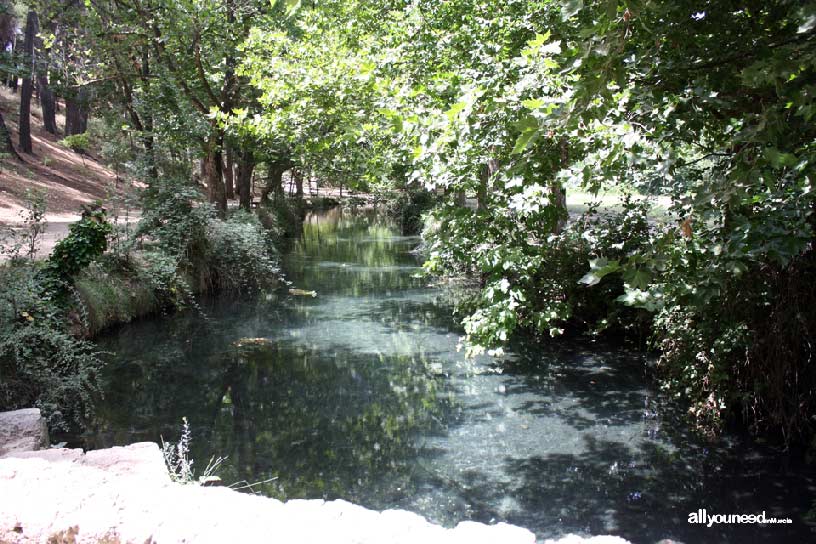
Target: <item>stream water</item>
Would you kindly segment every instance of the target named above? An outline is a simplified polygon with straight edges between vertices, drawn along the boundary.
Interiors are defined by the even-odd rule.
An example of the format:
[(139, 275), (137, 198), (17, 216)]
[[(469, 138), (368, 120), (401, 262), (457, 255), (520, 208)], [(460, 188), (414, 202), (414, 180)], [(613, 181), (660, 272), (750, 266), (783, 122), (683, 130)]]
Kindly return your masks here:
[[(419, 239), (399, 236), (390, 223), (370, 213), (350, 214), (335, 210), (307, 217), (302, 238), (284, 260), (285, 272), (296, 288), (317, 291), (317, 296), (277, 296), (270, 299), (224, 297), (203, 302), (203, 311), (130, 324), (98, 340), (111, 355), (104, 377), (106, 393), (95, 422), (80, 441), (88, 449), (148, 440), (178, 440), (182, 416), (190, 420), (194, 465), (200, 473), (212, 456), (226, 457), (218, 473), (225, 483), (255, 483), (251, 490), (279, 498), (342, 498), (374, 509), (405, 508), (448, 526), (463, 520), (512, 523), (532, 529), (540, 539), (571, 533), (617, 534), (637, 543), (653, 543), (668, 537), (683, 542), (806, 542), (815, 538), (802, 516), (813, 506), (816, 484), (813, 470), (794, 465), (778, 453), (731, 436), (709, 443), (691, 434), (647, 383), (644, 356), (584, 341), (550, 346), (523, 342), (498, 359), (485, 356), (467, 360), (457, 349), (460, 334), (447, 293), (419, 276), (419, 260), (411, 253)], [(768, 516), (791, 517), (791, 525), (697, 525), (688, 523), (688, 514), (702, 508), (710, 514), (749, 514), (765, 511)]]

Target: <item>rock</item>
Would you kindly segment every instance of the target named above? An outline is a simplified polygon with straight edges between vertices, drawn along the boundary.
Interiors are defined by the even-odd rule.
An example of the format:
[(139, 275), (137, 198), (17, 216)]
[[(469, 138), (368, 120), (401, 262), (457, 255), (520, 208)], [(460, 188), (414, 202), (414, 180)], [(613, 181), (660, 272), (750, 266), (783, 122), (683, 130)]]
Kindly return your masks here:
[(34, 451), (17, 451), (8, 453), (4, 458), (33, 459), (40, 459), (55, 463), (62, 462), (74, 463), (80, 460), (84, 454), (82, 449), (53, 448), (49, 449)]
[[(151, 442), (84, 453), (80, 450), (60, 449), (12, 453), (0, 462), (0, 544), (29, 544), (46, 542), (123, 544), (148, 542), (161, 544), (247, 542), (290, 544), (510, 544), (535, 544), (535, 536), (528, 530), (503, 523), (490, 526), (481, 523), (462, 522), (452, 530), (433, 524), (417, 514), (399, 510), (378, 512), (344, 501), (294, 500), (284, 503), (274, 499), (237, 492), (227, 488), (183, 485), (170, 481), (159, 446)], [(629, 544), (615, 537), (584, 538), (570, 535), (563, 539), (546, 542), (562, 544)]]
[(127, 447), (82, 453), (77, 450), (51, 450), (39, 452), (21, 452), (0, 461), (0, 541), (4, 544), (23, 544), (45, 542), (98, 543), (173, 543), (276, 542), (283, 544), (432, 544), (436, 543), (465, 544), (501, 542), (505, 544), (535, 544), (535, 538), (531, 531), (503, 524), (489, 526), (468, 521), (450, 530), (433, 524), (416, 514), (397, 510), (377, 512), (344, 501), (294, 500), (285, 503), (272, 499), (221, 488), (184, 485), (171, 482), (164, 467), (161, 452), (155, 444), (135, 444)]
[(150, 442), (130, 444), (125, 447), (118, 447), (89, 451), (78, 461), (83, 465), (100, 469), (110, 476), (137, 476), (143, 481), (161, 485), (171, 481), (162, 453), (157, 444)]
[(49, 443), (48, 431), (45, 420), (38, 408), (30, 408), (0, 413), (0, 457), (15, 452), (35, 451), (48, 447)]

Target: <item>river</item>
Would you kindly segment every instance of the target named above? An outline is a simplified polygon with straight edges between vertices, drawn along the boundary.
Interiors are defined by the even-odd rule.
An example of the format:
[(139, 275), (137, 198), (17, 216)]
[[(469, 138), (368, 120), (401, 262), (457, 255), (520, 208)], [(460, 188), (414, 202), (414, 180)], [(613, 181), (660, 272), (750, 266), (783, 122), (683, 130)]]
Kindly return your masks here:
[[(400, 236), (392, 224), (373, 213), (347, 213), (337, 209), (307, 217), (302, 237), (282, 260), (287, 278), (296, 288), (316, 291), (317, 296), (222, 297), (203, 301), (201, 311), (142, 321), (120, 328), (97, 341), (110, 355), (104, 375), (105, 395), (93, 424), (79, 442), (88, 449), (148, 440), (178, 440), (182, 416), (189, 419), (192, 433), (191, 455), (200, 474), (212, 456), (226, 458), (218, 473), (226, 484), (254, 484), (249, 490), (280, 498), (341, 498), (375, 509), (404, 508), (448, 526), (463, 520), (513, 523), (533, 530), (540, 539), (571, 533), (620, 535), (636, 543), (654, 543), (667, 537), (682, 542), (805, 542), (815, 537), (802, 517), (814, 505), (814, 473), (773, 450), (731, 435), (707, 442), (686, 429), (673, 406), (660, 398), (647, 379), (645, 355), (583, 340), (551, 345), (520, 341), (503, 356), (466, 359), (458, 347), (462, 332), (453, 313), (451, 292), (420, 276), (420, 259), (412, 253), (419, 238)], [(792, 525), (716, 525), (710, 528), (688, 522), (688, 514), (704, 507), (709, 514), (756, 513), (793, 518)]]

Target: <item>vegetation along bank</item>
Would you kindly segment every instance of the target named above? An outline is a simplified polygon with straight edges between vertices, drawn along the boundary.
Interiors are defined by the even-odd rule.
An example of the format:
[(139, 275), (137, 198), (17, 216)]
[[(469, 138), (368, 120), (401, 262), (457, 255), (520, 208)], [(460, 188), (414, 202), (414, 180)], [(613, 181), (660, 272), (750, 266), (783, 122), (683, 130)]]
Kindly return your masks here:
[[(816, 323), (814, 278), (814, 79), (816, 11), (812, 2), (752, 1), (725, 10), (721, 2), (606, 0), (553, 2), (450, 0), (296, 2), (227, 0), (190, 4), (175, 2), (96, 2), (66, 9), (59, 2), (1, 2), (2, 78), (17, 107), (0, 118), (3, 176), (42, 167), (44, 141), (62, 142), (62, 151), (109, 165), (119, 183), (138, 187), (139, 225), (114, 228), (102, 209), (90, 208), (44, 263), (27, 262), (22, 248), (3, 269), (0, 345), (0, 410), (36, 403), (50, 413), (53, 426), (87, 416), (99, 356), (79, 335), (157, 307), (195, 307), (195, 292), (207, 289), (261, 290), (278, 280), (275, 242), (298, 227), (300, 202), (322, 191), (335, 197), (363, 192), (382, 202), (410, 228), (423, 228), (428, 274), (469, 276), (477, 292), (459, 303), (469, 352), (500, 348), (521, 333), (543, 342), (563, 334), (607, 335), (646, 344), (660, 353), (655, 375), (664, 391), (688, 405), (690, 425), (711, 434), (732, 423), (784, 444), (812, 444), (816, 410), (813, 344)], [(567, 196), (575, 192), (658, 195), (670, 203), (657, 213), (639, 198), (623, 198), (618, 205), (570, 209)]]

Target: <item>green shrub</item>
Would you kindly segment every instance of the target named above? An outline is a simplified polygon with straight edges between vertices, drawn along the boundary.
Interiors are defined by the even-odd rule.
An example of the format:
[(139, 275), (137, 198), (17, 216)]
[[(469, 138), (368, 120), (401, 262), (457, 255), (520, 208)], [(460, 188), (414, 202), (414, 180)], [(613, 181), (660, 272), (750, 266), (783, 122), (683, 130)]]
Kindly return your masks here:
[(92, 343), (73, 337), (68, 326), (68, 320), (60, 305), (51, 297), (43, 284), (43, 277), (36, 265), (13, 264), (0, 267), (0, 411), (36, 405), (42, 409), (51, 428), (64, 429), (79, 426), (93, 411), (93, 395), (98, 391), (97, 372), (102, 363)]
[(536, 335), (558, 336), (566, 331), (598, 333), (611, 332), (642, 340), (648, 331), (648, 315), (645, 310), (625, 307), (616, 300), (624, 294), (624, 280), (618, 275), (580, 283), (587, 275), (587, 262), (627, 262), (635, 252), (649, 248), (652, 235), (645, 204), (626, 199), (622, 211), (600, 213), (593, 207), (561, 232), (538, 240), (533, 231), (519, 233), (521, 243), (514, 247), (491, 242), (491, 221), (466, 208), (429, 216), (424, 234), (430, 254), (426, 267), (430, 272), (477, 276), (481, 287), (476, 298), (468, 300), (458, 310), (468, 315), (463, 321), (471, 353), (505, 343), (515, 332), (522, 331)]
[(647, 294), (660, 302), (655, 318), (655, 343), (662, 350), (658, 366), (663, 389), (689, 402), (689, 412), (696, 425), (705, 432), (716, 432), (728, 421), (741, 420), (755, 432), (778, 437), (787, 442), (805, 439), (813, 434), (814, 423), (810, 415), (816, 412), (816, 370), (811, 363), (816, 332), (816, 288), (811, 280), (816, 274), (816, 253), (810, 248), (784, 265), (763, 259), (759, 262), (747, 257), (739, 258), (722, 250), (711, 251), (718, 243), (701, 230), (692, 240), (673, 237), (662, 253), (666, 258), (657, 284)]
[[(240, 291), (252, 290), (275, 284), (278, 278), (277, 255), (273, 241), (280, 231), (267, 232), (257, 217), (242, 211), (233, 213), (225, 220), (218, 219), (210, 205), (202, 202), (200, 193), (194, 188), (182, 182), (169, 181), (162, 184), (160, 189), (149, 195), (145, 202), (145, 212), (134, 235), (149, 242), (149, 249), (142, 254), (140, 275), (162, 296), (177, 306), (194, 304), (192, 291), (222, 289)], [(280, 222), (274, 221), (271, 225), (277, 228)]]
[(87, 133), (81, 133), (67, 136), (60, 141), (61, 144), (78, 153), (83, 153), (87, 152), (90, 146), (89, 138)]
[(12, 260), (16, 260), (24, 257), (31, 260), (35, 258), (47, 227), (46, 214), (47, 208), (46, 193), (40, 190), (27, 190), (24, 198), (25, 208), (19, 215), (24, 227), (18, 230), (11, 228), (0, 227), (0, 255)]
[(152, 285), (130, 271), (123, 272), (110, 270), (111, 264), (93, 263), (75, 278), (74, 283), (86, 313), (87, 322), (86, 333), (92, 336), (114, 323), (126, 323), (138, 317), (144, 316), (158, 309), (159, 302)]
[(217, 277), (218, 285), (221, 289), (240, 291), (252, 290), (275, 285), (280, 275), (280, 270), (277, 264), (275, 248), (270, 237), (255, 215), (242, 211), (232, 214), (226, 221), (212, 220), (209, 226), (210, 251), (212, 267)]
[(281, 241), (295, 238), (301, 234), (302, 230), (302, 204), (298, 201), (294, 199), (282, 198), (277, 198), (265, 202), (257, 211), (257, 215), (261, 223), (275, 240)]
[(68, 235), (57, 243), (47, 261), (45, 272), (57, 280), (68, 281), (104, 253), (107, 248), (107, 238), (113, 229), (107, 220), (106, 211), (100, 207), (95, 207), (84, 212), (80, 221), (70, 224)]
[(435, 194), (429, 191), (423, 189), (417, 190), (409, 190), (407, 189), (390, 195), (386, 200), (386, 213), (398, 221), (403, 234), (417, 234), (421, 232), (423, 227), (423, 216), (432, 209), (438, 200)]

